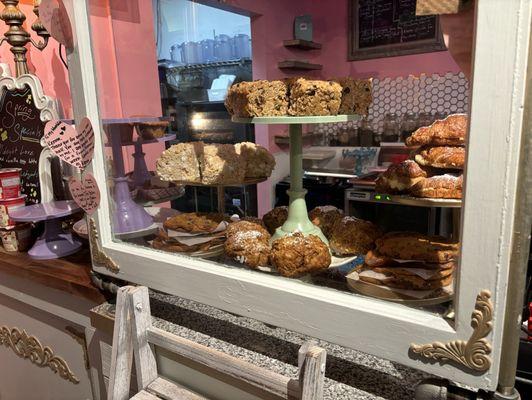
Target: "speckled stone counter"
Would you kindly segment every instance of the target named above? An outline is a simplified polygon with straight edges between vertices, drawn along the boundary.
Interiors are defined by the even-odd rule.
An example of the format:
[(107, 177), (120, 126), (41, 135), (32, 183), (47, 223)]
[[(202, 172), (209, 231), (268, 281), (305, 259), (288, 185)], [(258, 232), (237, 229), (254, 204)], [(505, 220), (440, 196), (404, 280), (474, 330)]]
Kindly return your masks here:
[[(215, 308), (173, 296), (151, 292), (151, 308), (155, 326), (193, 341), (287, 376), (297, 377), (297, 356), (299, 347), (310, 337), (280, 328), (271, 327), (255, 320), (234, 315)], [(329, 400), (413, 400), (415, 384), (428, 375), (392, 362), (323, 341), (318, 341), (318, 345), (327, 350), (327, 363), (324, 398)], [(98, 307), (95, 311), (107, 314), (114, 311), (114, 307), (106, 303)]]

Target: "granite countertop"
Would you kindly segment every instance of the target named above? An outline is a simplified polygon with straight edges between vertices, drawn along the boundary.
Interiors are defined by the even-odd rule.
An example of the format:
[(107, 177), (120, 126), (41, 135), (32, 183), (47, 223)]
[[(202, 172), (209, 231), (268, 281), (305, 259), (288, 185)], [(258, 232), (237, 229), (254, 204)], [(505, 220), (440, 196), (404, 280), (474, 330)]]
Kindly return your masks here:
[[(238, 316), (212, 307), (178, 297), (150, 291), (152, 314), (154, 318), (154, 326), (259, 366), (287, 376), (296, 377), (298, 348), (306, 341), (312, 339), (307, 336), (280, 328), (273, 327), (252, 319)], [(413, 400), (415, 383), (430, 376), (419, 371), (357, 351), (319, 340), (318, 345), (327, 351), (327, 360), (324, 399), (333, 400)], [(105, 303), (93, 310), (104, 315), (114, 311), (114, 306)]]

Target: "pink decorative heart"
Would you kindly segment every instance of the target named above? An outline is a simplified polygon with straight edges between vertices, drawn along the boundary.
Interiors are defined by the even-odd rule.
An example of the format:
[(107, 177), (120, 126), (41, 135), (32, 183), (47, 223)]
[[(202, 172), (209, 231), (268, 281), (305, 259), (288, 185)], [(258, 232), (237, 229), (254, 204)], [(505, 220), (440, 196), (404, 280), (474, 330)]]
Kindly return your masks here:
[(50, 121), (46, 124), (45, 129), (44, 139), (46, 143), (50, 148), (61, 160), (74, 166), (82, 170), (91, 162), (94, 150), (94, 132), (91, 123), (88, 118), (84, 118), (76, 129), (72, 126), (56, 120)]
[(73, 199), (88, 215), (92, 215), (96, 210), (100, 203), (100, 192), (96, 180), (92, 174), (87, 173), (83, 180), (81, 181), (75, 177), (71, 177), (69, 180), (69, 188)]
[(44, 26), (53, 38), (65, 46), (68, 51), (73, 50), (73, 36), (72, 29), (69, 17), (64, 4), (62, 0), (42, 0), (39, 9), (39, 16)]

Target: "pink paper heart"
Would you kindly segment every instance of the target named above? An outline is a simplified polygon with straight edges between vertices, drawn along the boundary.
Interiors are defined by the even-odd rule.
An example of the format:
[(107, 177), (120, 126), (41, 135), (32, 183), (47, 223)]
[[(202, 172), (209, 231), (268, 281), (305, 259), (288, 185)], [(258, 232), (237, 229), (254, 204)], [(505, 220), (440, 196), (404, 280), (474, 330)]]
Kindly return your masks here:
[(66, 47), (69, 51), (73, 49), (73, 36), (72, 29), (69, 17), (63, 2), (62, 0), (42, 0), (39, 9), (39, 16), (44, 26), (53, 38)]
[(94, 149), (94, 132), (91, 123), (88, 118), (84, 118), (79, 125), (77, 129), (60, 121), (50, 121), (46, 124), (45, 129), (44, 139), (46, 143), (50, 148), (61, 160), (78, 168), (83, 170), (92, 160)]
[(69, 187), (73, 200), (89, 215), (93, 214), (99, 206), (100, 202), (100, 192), (96, 180), (92, 174), (87, 173), (83, 180), (81, 181), (75, 177), (71, 177), (69, 180)]

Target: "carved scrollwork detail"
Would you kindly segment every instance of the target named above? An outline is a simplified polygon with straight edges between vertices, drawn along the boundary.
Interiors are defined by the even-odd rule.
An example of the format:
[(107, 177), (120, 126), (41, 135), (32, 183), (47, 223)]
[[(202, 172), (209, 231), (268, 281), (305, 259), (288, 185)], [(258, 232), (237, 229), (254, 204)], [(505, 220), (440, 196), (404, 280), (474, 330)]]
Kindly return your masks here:
[(492, 331), (493, 305), (490, 299), (492, 294), (487, 290), (483, 290), (476, 298), (475, 310), (473, 311), (471, 324), (473, 332), (468, 341), (458, 340), (447, 343), (435, 342), (436, 343), (421, 345), (411, 344), (410, 348), (412, 352), (426, 358), (442, 362), (452, 361), (460, 365), (475, 371), (484, 372), (490, 368), (492, 361), (489, 355), (492, 350), (492, 345), (484, 338)]
[(98, 233), (94, 219), (89, 218), (89, 237), (90, 241), (92, 258), (93, 264), (97, 265), (102, 266), (107, 269), (116, 274), (119, 272), (119, 266), (109, 257), (101, 250), (98, 240)]
[(0, 327), (0, 344), (10, 348), (18, 356), (24, 359), (27, 359), (34, 364), (40, 367), (50, 369), (62, 378), (77, 385), (80, 381), (73, 373), (64, 359), (55, 355), (52, 349), (48, 346), (43, 346), (35, 336), (28, 335), (24, 329), (22, 331), (15, 327), (10, 329), (4, 326)]

